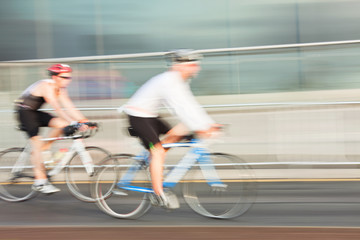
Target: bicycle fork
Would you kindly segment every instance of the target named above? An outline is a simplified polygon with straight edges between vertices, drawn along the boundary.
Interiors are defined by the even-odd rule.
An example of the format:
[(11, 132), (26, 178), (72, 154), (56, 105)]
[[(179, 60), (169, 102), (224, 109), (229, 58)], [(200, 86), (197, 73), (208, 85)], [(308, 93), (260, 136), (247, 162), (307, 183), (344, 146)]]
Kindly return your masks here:
[(207, 180), (207, 182), (211, 187), (214, 192), (221, 192), (226, 191), (226, 189), (228, 185), (223, 183), (220, 178), (214, 166), (214, 163), (210, 157), (210, 155), (207, 151), (206, 153), (202, 154), (198, 160), (201, 169), (205, 179)]
[(94, 166), (93, 161), (88, 151), (86, 151), (84, 144), (82, 140), (83, 139), (77, 139), (75, 140), (73, 145), (75, 149), (78, 153), (83, 164), (89, 176), (93, 176), (94, 174)]
[(202, 173), (204, 178), (214, 191), (223, 191), (226, 189), (227, 185), (222, 182), (219, 177), (209, 153), (205, 148), (195, 148), (188, 152), (175, 168), (173, 168), (166, 178), (164, 182), (164, 187), (174, 187), (185, 175), (190, 168), (197, 162), (199, 163), (200, 167)]

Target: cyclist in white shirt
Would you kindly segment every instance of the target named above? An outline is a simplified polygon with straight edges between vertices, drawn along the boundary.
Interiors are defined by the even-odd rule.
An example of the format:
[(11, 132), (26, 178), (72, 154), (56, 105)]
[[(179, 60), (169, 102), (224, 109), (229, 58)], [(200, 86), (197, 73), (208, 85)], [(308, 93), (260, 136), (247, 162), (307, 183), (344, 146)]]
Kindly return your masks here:
[[(189, 80), (197, 75), (200, 70), (199, 60), (203, 57), (192, 50), (178, 50), (170, 53), (172, 64), (169, 69), (165, 72), (155, 76), (148, 81), (133, 95), (124, 107), (124, 111), (128, 115), (131, 128), (134, 133), (141, 139), (143, 144), (150, 152), (151, 159), (150, 166), (150, 170), (153, 188), (159, 202), (159, 204), (167, 208), (179, 208), (178, 203), (176, 198), (169, 192), (164, 192), (162, 179), (163, 175), (163, 168), (166, 151), (162, 146), (163, 143), (168, 143), (180, 140), (189, 130), (194, 131), (201, 137), (209, 137), (213, 132), (218, 130), (218, 126), (207, 114), (197, 101), (191, 91), (189, 84)], [(159, 109), (164, 106), (168, 107), (174, 111), (175, 115), (180, 119), (181, 123), (172, 128), (165, 122), (158, 117)], [(160, 141), (159, 136), (166, 133), (164, 140)]]

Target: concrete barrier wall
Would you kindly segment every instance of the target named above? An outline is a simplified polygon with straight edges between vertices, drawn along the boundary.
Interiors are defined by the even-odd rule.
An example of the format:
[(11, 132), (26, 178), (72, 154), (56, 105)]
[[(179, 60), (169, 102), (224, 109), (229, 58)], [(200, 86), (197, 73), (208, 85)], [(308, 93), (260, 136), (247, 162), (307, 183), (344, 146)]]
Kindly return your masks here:
[[(360, 151), (360, 128), (359, 124), (360, 114), (360, 108), (359, 104), (327, 105), (291, 105), (270, 106), (219, 108), (211, 108), (207, 109), (210, 115), (218, 122), (228, 125), (227, 135), (223, 138), (224, 142), (218, 143), (211, 147), (215, 151), (221, 151), (243, 156), (248, 161), (321, 161), (329, 162), (348, 161), (357, 161)], [(128, 136), (125, 131), (127, 124), (126, 118), (114, 110), (106, 110), (102, 111), (83, 111), (91, 120), (103, 123), (101, 129), (95, 137), (85, 140), (90, 145), (98, 145), (108, 149), (113, 152), (122, 152), (137, 153), (141, 148), (137, 140)], [(3, 149), (14, 146), (22, 146), (25, 142), (23, 133), (14, 130), (15, 123), (12, 112), (2, 112), (1, 125), (2, 136), (0, 140), (0, 148)], [(357, 91), (351, 90), (347, 95), (343, 92), (337, 92), (340, 100), (350, 99), (351, 91), (353, 101)], [(203, 97), (198, 99), (204, 105), (216, 102), (221, 103), (212, 97)], [(164, 112), (163, 116), (173, 124), (177, 122), (175, 118)], [(327, 93), (329, 97), (325, 100), (335, 99), (330, 96), (335, 93)], [(312, 94), (314, 100), (318, 95)], [(255, 99), (253, 95), (248, 99)], [(61, 142), (60, 146), (67, 145)], [(280, 95), (278, 95), (274, 95), (274, 99)], [(271, 96), (267, 96), (267, 102)], [(224, 104), (226, 98), (222, 98)], [(116, 104), (121, 104), (122, 100)]]

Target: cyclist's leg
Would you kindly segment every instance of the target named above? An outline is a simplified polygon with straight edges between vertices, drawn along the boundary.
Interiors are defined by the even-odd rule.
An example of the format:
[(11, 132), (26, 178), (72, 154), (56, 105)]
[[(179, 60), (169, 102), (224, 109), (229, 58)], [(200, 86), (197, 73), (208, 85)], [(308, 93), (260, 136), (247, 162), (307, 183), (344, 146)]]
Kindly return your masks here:
[(30, 140), (31, 146), (32, 147), (31, 160), (33, 167), (35, 178), (36, 180), (41, 179), (46, 179), (46, 173), (45, 168), (43, 164), (41, 153), (41, 149), (42, 145), (41, 138), (38, 134), (39, 128), (43, 125), (41, 119), (40, 121), (40, 116), (43, 112), (19, 108), (18, 113), (18, 118), (19, 122), (26, 132)]
[(151, 160), (150, 165), (150, 171), (152, 183), (152, 186), (158, 200), (158, 204), (169, 209), (174, 209), (179, 208), (179, 203), (177, 198), (175, 194), (168, 190), (165, 192), (163, 188), (163, 173), (166, 150), (162, 147), (162, 143), (160, 141), (154, 145), (150, 147)]
[[(162, 146), (159, 137), (162, 128), (165, 128), (166, 124), (162, 122), (156, 118), (145, 118), (139, 117), (129, 116), (129, 122), (132, 128), (137, 134), (141, 140), (145, 148), (150, 151), (150, 156), (151, 160), (150, 165), (150, 172), (152, 181), (153, 189), (158, 196), (163, 191), (162, 184), (162, 179), (163, 167), (165, 156), (165, 151)], [(167, 132), (169, 128), (165, 130)]]
[[(49, 134), (48, 135), (49, 138), (53, 138), (57, 137), (61, 135), (63, 130), (62, 129), (68, 125), (67, 121), (63, 119), (55, 117), (48, 122), (48, 126), (52, 128)], [(44, 151), (50, 149), (51, 146), (54, 141), (48, 141), (44, 143), (43, 142), (42, 150)]]
[(152, 182), (152, 186), (154, 191), (156, 195), (160, 195), (163, 191), (163, 169), (165, 157), (165, 150), (160, 142), (159, 142), (154, 145), (150, 146), (149, 150), (151, 155), (150, 171)]
[(43, 161), (41, 148), (43, 144), (42, 145), (41, 137), (39, 136), (35, 136), (31, 138), (30, 139), (32, 145), (32, 149), (31, 160), (34, 167), (35, 183), (34, 181), (33, 190), (35, 190), (46, 194), (53, 193), (60, 191), (61, 190), (57, 188), (50, 183), (47, 177), (46, 172), (46, 170)]
[(29, 136), (32, 147), (31, 161), (33, 165), (34, 169), (35, 182), (33, 188), (34, 190), (39, 191), (43, 193), (52, 193), (60, 191), (50, 183), (47, 178), (42, 156), (41, 151), (43, 144), (41, 140), (41, 136), (38, 135), (39, 127), (48, 126), (49, 122), (54, 117), (50, 114), (39, 111), (25, 110), (23, 111), (19, 111), (19, 121), (24, 127), (27, 134)]
[(32, 150), (31, 157), (31, 161), (33, 165), (34, 169), (35, 180), (46, 179), (47, 179), (46, 172), (43, 162), (42, 157), (41, 150), (42, 144), (41, 137), (39, 136), (34, 136), (30, 138), (30, 139)]
[[(187, 132), (185, 125), (179, 124), (171, 129), (169, 127), (166, 122), (161, 121), (161, 119), (156, 119), (156, 125), (157, 137), (161, 134), (167, 134), (165, 141), (157, 142), (159, 141), (158, 137), (156, 140), (156, 144), (153, 144), (150, 148), (151, 157), (150, 170), (152, 181), (153, 187), (156, 197), (159, 201), (160, 206), (170, 209), (175, 209), (180, 207), (179, 202), (175, 194), (173, 194), (169, 189), (163, 190), (163, 172), (166, 153), (169, 149), (164, 149), (162, 145), (163, 143), (167, 143), (179, 141)], [(155, 142), (155, 138), (153, 141)]]
[(39, 136), (34, 136), (29, 139), (32, 145), (31, 163), (32, 162), (34, 168), (35, 182), (33, 186), (33, 190), (39, 191), (46, 194), (53, 193), (60, 191), (61, 190), (57, 188), (50, 183), (47, 178), (46, 171), (43, 161), (42, 157), (42, 153), (41, 149), (42, 145), (41, 137)]
[[(162, 123), (159, 123), (158, 126), (161, 132), (165, 132), (166, 134), (165, 138), (161, 142), (157, 142), (155, 145), (151, 145), (149, 150), (151, 155), (150, 174), (151, 172), (152, 183), (155, 194), (160, 195), (163, 191), (163, 183), (162, 179), (163, 175), (163, 167), (165, 159), (166, 152), (168, 149), (165, 150), (162, 146), (162, 144), (167, 143), (171, 143), (179, 141), (188, 131), (185, 125), (181, 123), (178, 124), (170, 130), (166, 129), (167, 126), (162, 126)], [(158, 141), (160, 140), (155, 140)]]
[(157, 197), (156, 198), (160, 200), (160, 205), (169, 208), (178, 208), (178, 202), (176, 198), (172, 197), (170, 200), (167, 195), (171, 193), (165, 193), (163, 187), (163, 169), (166, 152), (162, 145), (158, 135), (169, 132), (170, 128), (167, 123), (158, 118), (145, 118), (129, 116), (129, 120), (130, 124), (133, 129), (137, 134), (142, 141), (144, 146), (150, 151), (150, 172), (152, 183), (153, 189)]
[(162, 141), (163, 144), (170, 143), (172, 143), (180, 141), (183, 137), (184, 136), (188, 134), (189, 132), (188, 128), (182, 123), (180, 123), (176, 125), (166, 133), (165, 137)]

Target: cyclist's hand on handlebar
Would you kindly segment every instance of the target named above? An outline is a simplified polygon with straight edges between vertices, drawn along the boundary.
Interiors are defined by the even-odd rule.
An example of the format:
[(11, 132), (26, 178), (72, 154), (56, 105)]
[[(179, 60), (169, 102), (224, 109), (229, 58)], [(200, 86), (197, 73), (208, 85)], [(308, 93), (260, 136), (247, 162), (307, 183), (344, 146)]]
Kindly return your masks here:
[(220, 124), (212, 124), (209, 129), (208, 129), (204, 131), (198, 131), (196, 132), (199, 138), (210, 138), (218, 136), (221, 132), (222, 128), (223, 130), (224, 125)]
[(64, 134), (67, 136), (73, 135), (74, 134), (78, 131), (84, 133), (88, 131), (89, 130), (91, 130), (89, 137), (90, 136), (94, 133), (92, 130), (96, 130), (98, 128), (98, 124), (94, 122), (90, 122), (88, 121), (86, 122), (73, 122), (68, 126), (63, 129)]
[(88, 122), (89, 124), (89, 120), (87, 119), (83, 119), (79, 121), (78, 122), (79, 128), (77, 129), (81, 132), (84, 132), (88, 130), (89, 129)]
[(222, 131), (224, 129), (225, 125), (216, 123), (217, 124), (212, 124), (211, 127), (212, 130), (213, 128), (213, 131)]
[(98, 123), (94, 122), (89, 122), (88, 119), (85, 123), (85, 121), (82, 121), (78, 123), (79, 127), (79, 131), (82, 132), (90, 130), (95, 130), (99, 127)]

